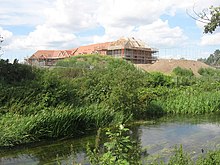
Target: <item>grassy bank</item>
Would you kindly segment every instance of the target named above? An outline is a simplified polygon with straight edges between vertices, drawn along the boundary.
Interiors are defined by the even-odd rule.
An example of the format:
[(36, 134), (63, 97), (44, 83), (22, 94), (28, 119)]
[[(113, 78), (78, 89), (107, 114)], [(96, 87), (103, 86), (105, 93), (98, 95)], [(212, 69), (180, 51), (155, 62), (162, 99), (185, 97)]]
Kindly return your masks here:
[(0, 146), (12, 146), (49, 139), (79, 136), (87, 133), (98, 128), (141, 119), (145, 119), (150, 115), (156, 115), (170, 113), (175, 113), (184, 114), (188, 113), (193, 114), (213, 113), (220, 111), (219, 88), (218, 70), (201, 70), (201, 78), (195, 78), (191, 72), (177, 68), (171, 76), (166, 76), (160, 73), (147, 73), (137, 68), (131, 64), (121, 59), (117, 59), (105, 56), (93, 55), (84, 55), (75, 57), (58, 62), (56, 67), (52, 69), (41, 69), (19, 64), (15, 61), (13, 65), (1, 59), (0, 82)]
[[(34, 68), (16, 63), (12, 64), (2, 60), (2, 67), (5, 71), (10, 68), (10, 72), (18, 75), (19, 79), (12, 80), (9, 74), (0, 73), (1, 78), (0, 99), (0, 146), (11, 146), (53, 138), (72, 137), (85, 134), (97, 128), (106, 126), (120, 122), (124, 122), (140, 118), (137, 111), (142, 111), (144, 105), (142, 104), (138, 94), (138, 88), (144, 85), (142, 79), (148, 75), (143, 72), (136, 69), (133, 65), (121, 60), (106, 57), (94, 56), (82, 56), (63, 61), (58, 64), (58, 67), (51, 70)], [(26, 68), (28, 70), (21, 69), (17, 72), (17, 68)], [(21, 77), (28, 73), (32, 76)]]

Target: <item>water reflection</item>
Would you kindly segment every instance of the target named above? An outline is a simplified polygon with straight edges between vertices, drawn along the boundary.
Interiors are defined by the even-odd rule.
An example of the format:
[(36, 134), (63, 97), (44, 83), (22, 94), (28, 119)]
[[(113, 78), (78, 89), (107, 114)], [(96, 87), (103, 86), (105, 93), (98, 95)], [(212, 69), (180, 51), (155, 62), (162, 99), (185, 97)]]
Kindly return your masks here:
[(198, 155), (202, 153), (201, 151), (208, 152), (206, 151), (220, 149), (220, 124), (219, 126), (220, 121), (219, 116), (213, 115), (215, 116), (203, 116), (191, 117), (187, 116), (165, 117), (158, 120), (156, 125), (144, 126), (140, 126), (141, 134), (140, 132), (142, 147), (147, 148), (149, 155), (146, 161), (152, 161), (161, 158), (164, 160), (171, 154), (174, 147), (182, 144), (184, 149), (195, 159)]
[[(190, 116), (166, 116), (159, 119), (155, 119), (156, 123), (151, 125), (143, 125), (135, 126), (131, 128), (132, 134), (131, 133), (132, 138), (136, 140), (140, 145), (143, 149), (147, 149), (147, 152), (143, 152), (142, 156), (143, 162), (152, 161), (159, 158), (166, 159), (172, 152), (175, 145), (183, 144), (183, 148), (188, 152), (194, 157), (201, 153), (201, 148), (206, 152), (209, 150), (220, 149), (220, 119), (218, 115), (214, 115), (212, 116), (200, 116), (194, 117)], [(28, 147), (20, 149), (16, 149), (3, 151), (4, 150), (0, 151), (0, 164), (6, 165), (10, 164), (56, 164), (59, 162), (62, 164), (73, 164), (73, 162), (80, 162), (83, 164), (88, 164), (86, 158), (85, 154), (86, 146), (88, 142), (91, 144), (95, 142), (95, 136), (89, 136), (84, 138), (78, 139), (61, 141), (57, 142), (51, 142), (51, 144), (46, 144), (35, 147)]]
[(86, 147), (87, 143), (93, 143), (95, 138), (95, 136), (88, 136), (90, 137), (86, 137), (79, 139), (71, 139), (63, 141), (55, 142), (49, 142), (52, 144), (42, 144), (36, 147), (30, 147), (19, 149), (0, 151), (0, 164), (6, 165), (29, 164), (59, 164), (57, 163), (66, 164), (73, 164), (73, 162), (82, 162), (86, 163), (85, 156)]

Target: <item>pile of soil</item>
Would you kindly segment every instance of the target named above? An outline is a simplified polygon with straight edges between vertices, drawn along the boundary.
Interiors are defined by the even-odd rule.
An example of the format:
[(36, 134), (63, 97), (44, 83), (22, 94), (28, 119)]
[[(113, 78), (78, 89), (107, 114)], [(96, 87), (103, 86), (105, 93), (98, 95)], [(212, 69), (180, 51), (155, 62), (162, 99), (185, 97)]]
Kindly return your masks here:
[(145, 70), (149, 72), (160, 72), (168, 75), (172, 73), (173, 69), (174, 69), (179, 66), (179, 67), (187, 69), (191, 69), (193, 71), (194, 75), (199, 75), (198, 72), (199, 69), (202, 68), (206, 68), (210, 67), (210, 66), (204, 63), (199, 61), (188, 60), (166, 59), (159, 59), (153, 64), (136, 64), (136, 66)]

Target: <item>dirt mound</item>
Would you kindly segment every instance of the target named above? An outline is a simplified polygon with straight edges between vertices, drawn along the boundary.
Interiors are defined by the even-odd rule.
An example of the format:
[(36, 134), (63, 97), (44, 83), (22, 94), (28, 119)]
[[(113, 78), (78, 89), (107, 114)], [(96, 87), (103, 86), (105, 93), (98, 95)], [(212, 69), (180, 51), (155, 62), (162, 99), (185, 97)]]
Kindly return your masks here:
[(188, 60), (184, 60), (168, 59), (160, 59), (153, 64), (136, 64), (138, 67), (143, 69), (149, 72), (161, 72), (165, 74), (171, 74), (173, 70), (174, 69), (179, 66), (179, 67), (187, 69), (191, 69), (195, 75), (199, 75), (198, 72), (199, 69), (202, 68), (207, 68), (211, 66), (207, 65), (206, 64), (199, 61)]

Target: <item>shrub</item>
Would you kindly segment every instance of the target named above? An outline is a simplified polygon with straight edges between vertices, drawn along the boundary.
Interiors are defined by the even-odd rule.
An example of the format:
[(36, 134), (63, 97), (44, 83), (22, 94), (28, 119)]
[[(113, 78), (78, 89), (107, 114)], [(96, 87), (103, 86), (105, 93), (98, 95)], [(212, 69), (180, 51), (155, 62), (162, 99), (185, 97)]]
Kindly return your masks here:
[(154, 73), (147, 74), (149, 75), (147, 76), (145, 82), (146, 80), (146, 87), (152, 87), (165, 86), (170, 87), (174, 85), (173, 80), (172, 82), (172, 77), (170, 76), (168, 76), (158, 72), (154, 72)]
[(195, 74), (191, 71), (193, 70), (186, 69), (179, 67), (175, 67), (177, 68), (174, 68), (172, 72), (176, 75), (178, 76), (182, 76), (189, 77), (193, 76)]
[(219, 76), (220, 74), (220, 70), (211, 68), (200, 68), (198, 71), (199, 74), (203, 76)]
[(27, 65), (17, 63), (19, 62), (15, 58), (14, 63), (9, 63), (9, 60), (6, 60), (0, 59), (0, 81), (1, 81), (7, 84), (15, 84), (26, 80), (30, 80), (34, 79), (35, 75), (33, 71), (34, 67), (33, 69), (32, 67)]
[(129, 129), (123, 127), (125, 126), (121, 125), (119, 127), (114, 130), (109, 130), (105, 133), (108, 137), (108, 141), (104, 143), (104, 147), (102, 151), (99, 147), (99, 144), (96, 144), (96, 149), (91, 149), (88, 145), (87, 150), (87, 154), (92, 165), (102, 164), (103, 165), (128, 165), (130, 164), (135, 165), (139, 165), (141, 164), (140, 159), (141, 155), (141, 151), (138, 145), (135, 141), (131, 140), (130, 136), (127, 135), (129, 131)]

